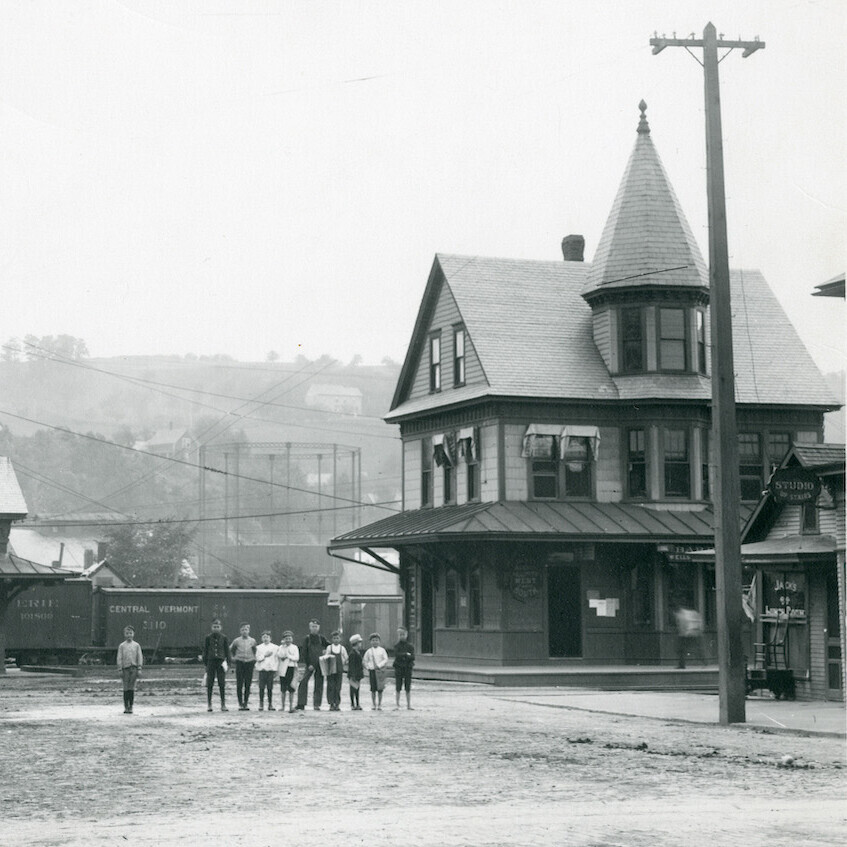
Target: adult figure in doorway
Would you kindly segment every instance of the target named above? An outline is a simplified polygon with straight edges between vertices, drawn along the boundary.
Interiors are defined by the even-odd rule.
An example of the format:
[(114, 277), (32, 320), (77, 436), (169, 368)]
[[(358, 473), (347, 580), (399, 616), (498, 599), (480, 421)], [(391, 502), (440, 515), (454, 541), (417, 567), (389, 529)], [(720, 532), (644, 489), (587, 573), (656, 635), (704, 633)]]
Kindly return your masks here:
[(305, 664), (305, 672), (298, 689), (298, 695), (297, 710), (304, 711), (308, 695), (308, 685), (310, 678), (314, 677), (313, 706), (314, 710), (320, 710), (323, 696), (324, 680), (319, 661), (329, 643), (325, 637), (320, 634), (320, 622), (316, 619), (312, 619), (309, 623), (309, 633), (300, 647), (300, 661)]

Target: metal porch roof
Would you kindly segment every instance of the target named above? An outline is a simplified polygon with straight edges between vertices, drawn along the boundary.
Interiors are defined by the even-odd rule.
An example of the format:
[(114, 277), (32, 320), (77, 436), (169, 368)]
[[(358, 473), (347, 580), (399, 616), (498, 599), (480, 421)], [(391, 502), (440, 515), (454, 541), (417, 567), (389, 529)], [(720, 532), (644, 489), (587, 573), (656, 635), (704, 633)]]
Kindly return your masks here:
[(25, 580), (30, 579), (37, 581), (54, 579), (62, 580), (79, 576), (76, 573), (66, 570), (34, 562), (12, 554), (8, 554), (4, 557), (0, 557), (0, 580)]
[[(832, 535), (792, 535), (771, 538), (761, 541), (741, 545), (741, 556), (743, 564), (761, 564), (769, 562), (787, 564), (823, 557), (833, 556), (837, 550), (837, 541)], [(715, 556), (715, 550), (712, 548), (690, 552), (691, 558), (697, 561), (713, 561)]]
[(713, 537), (712, 508), (695, 511), (658, 510), (637, 504), (580, 502), (498, 501), (417, 510), (400, 513), (341, 535), (330, 541), (329, 549), (347, 549), (357, 547), (389, 547), (417, 543), (468, 540), (551, 540), (568, 538), (581, 541), (654, 541), (687, 542), (710, 541)]

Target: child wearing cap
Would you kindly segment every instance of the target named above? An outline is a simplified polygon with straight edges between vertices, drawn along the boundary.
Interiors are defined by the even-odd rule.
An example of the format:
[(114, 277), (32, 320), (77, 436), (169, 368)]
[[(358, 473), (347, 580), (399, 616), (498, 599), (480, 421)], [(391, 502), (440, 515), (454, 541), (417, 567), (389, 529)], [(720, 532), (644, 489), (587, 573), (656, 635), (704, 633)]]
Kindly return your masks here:
[(341, 693), (344, 669), (348, 666), (348, 654), (346, 649), (341, 643), (341, 632), (337, 630), (331, 633), (331, 640), (324, 653), (327, 660), (328, 670), (326, 674), (327, 686), (327, 698), (331, 711), (340, 711)]
[(296, 674), (299, 660), (299, 647), (293, 643), (294, 636), (292, 631), (286, 630), (283, 634), (281, 643), (277, 650), (277, 672), (279, 676), (282, 701), (282, 710), (285, 710), (286, 693), (289, 698), (289, 713), (295, 712), (294, 697), (297, 686)]
[(369, 639), (371, 646), (365, 653), (363, 659), (363, 667), (369, 671), (369, 678), (372, 700), (372, 710), (381, 710), (385, 679), (385, 669), (388, 664), (388, 656), (386, 651), (381, 645), (381, 639), (379, 633), (372, 633)]
[(264, 710), (264, 695), (267, 690), (268, 711), (274, 711), (272, 700), (273, 681), (278, 665), (277, 655), (278, 645), (273, 644), (271, 640), (271, 632), (266, 630), (262, 634), (262, 642), (256, 647), (256, 665), (259, 675), (259, 691), (260, 703), (259, 710)]
[(250, 636), (250, 624), (242, 623), (240, 627), (240, 635), (230, 644), (230, 651), (231, 657), (235, 664), (237, 692), (240, 710), (249, 710), (249, 698), (256, 658), (257, 644), (256, 640)]
[(124, 630), (125, 640), (119, 645), (117, 653), (117, 665), (122, 677), (123, 686), (124, 714), (133, 714), (135, 686), (143, 665), (143, 656), (140, 644), (134, 641), (134, 629), (128, 625)]
[(398, 641), (394, 646), (395, 696), (395, 711), (400, 709), (400, 693), (405, 688), (407, 710), (411, 710), (411, 687), (412, 669), (414, 665), (415, 657), (414, 647), (408, 640), (408, 631), (403, 627), (398, 627), (397, 632)]
[(363, 640), (360, 634), (354, 634), (350, 639), (350, 648), (348, 652), (348, 676), (351, 710), (356, 711), (361, 709), (359, 698), (361, 681), (364, 675), (363, 668)]

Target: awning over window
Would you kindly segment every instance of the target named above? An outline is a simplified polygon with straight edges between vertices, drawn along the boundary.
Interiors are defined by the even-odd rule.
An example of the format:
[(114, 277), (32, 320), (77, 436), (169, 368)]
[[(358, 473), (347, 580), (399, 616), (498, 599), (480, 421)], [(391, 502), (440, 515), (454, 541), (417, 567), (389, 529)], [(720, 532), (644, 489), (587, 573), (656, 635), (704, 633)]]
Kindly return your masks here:
[(558, 457), (564, 460), (587, 459), (584, 455), (576, 456), (571, 453), (582, 453), (582, 441), (572, 443), (571, 439), (587, 439), (594, 460), (598, 455), (600, 439), (599, 428), (595, 426), (550, 424), (530, 424), (527, 429), (523, 441), (522, 457), (527, 458), (554, 458), (558, 447)]
[(455, 446), (451, 434), (437, 434), (432, 436), (433, 456), (436, 463), (439, 467), (447, 466), (451, 467), (455, 465)]
[(555, 447), (556, 439), (560, 437), (563, 428), (561, 424), (530, 424), (527, 429), (523, 441), (522, 457), (527, 458), (553, 458), (555, 454)]
[(570, 450), (576, 446), (571, 443), (570, 439), (587, 439), (594, 459), (597, 460), (600, 440), (599, 428), (595, 426), (575, 425), (567, 425), (561, 429), (560, 446), (560, 458), (565, 459), (570, 459)]
[(478, 458), (478, 430), (474, 427), (467, 427), (459, 430), (457, 437), (459, 457), (466, 462), (472, 462)]

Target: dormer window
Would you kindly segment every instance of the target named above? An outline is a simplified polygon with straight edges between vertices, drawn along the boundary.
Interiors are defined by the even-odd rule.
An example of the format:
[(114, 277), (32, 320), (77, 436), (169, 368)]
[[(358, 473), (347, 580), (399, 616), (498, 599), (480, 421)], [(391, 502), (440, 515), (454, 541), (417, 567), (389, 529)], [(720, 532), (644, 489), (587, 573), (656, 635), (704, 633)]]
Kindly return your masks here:
[(686, 314), (684, 309), (672, 308), (659, 308), (659, 370), (685, 371), (687, 365), (685, 320)]
[(431, 393), (437, 392), (441, 390), (441, 337), (440, 332), (430, 335), (429, 340), (429, 357), (430, 361), (429, 372), (429, 389)]
[(646, 359), (644, 345), (644, 334), (642, 314), (642, 308), (623, 308), (620, 312), (622, 371), (626, 373), (639, 373), (645, 370)]

